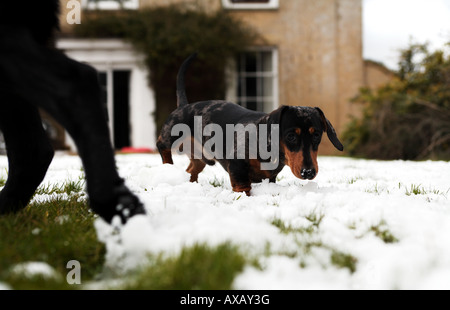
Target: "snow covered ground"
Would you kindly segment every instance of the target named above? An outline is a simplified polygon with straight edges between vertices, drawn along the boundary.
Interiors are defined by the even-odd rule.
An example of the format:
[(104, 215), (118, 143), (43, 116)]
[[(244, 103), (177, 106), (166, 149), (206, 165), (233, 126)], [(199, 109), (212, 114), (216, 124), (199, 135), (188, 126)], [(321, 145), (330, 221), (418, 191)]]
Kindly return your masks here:
[[(251, 197), (232, 192), (228, 174), (218, 165), (206, 168), (200, 175), (198, 183), (190, 183), (186, 168), (189, 160), (184, 156), (174, 156), (174, 165), (162, 165), (159, 155), (145, 154), (116, 156), (119, 172), (131, 189), (138, 194), (148, 210), (148, 216), (135, 217), (117, 233), (113, 227), (98, 218), (95, 224), (99, 239), (107, 244), (106, 265), (119, 272), (131, 269), (145, 260), (147, 253), (175, 255), (184, 247), (198, 243), (217, 245), (227, 241), (240, 246), (242, 252), (259, 260), (262, 270), (249, 266), (235, 279), (234, 288), (240, 289), (450, 289), (450, 162), (422, 162), (361, 160), (342, 157), (319, 157), (319, 174), (314, 181), (303, 181), (296, 178), (287, 167), (280, 173), (276, 184), (265, 182), (253, 185)], [(53, 161), (44, 183), (59, 183), (78, 178), (82, 173), (79, 157), (58, 154)], [(6, 158), (0, 156), (0, 170), (5, 172)], [(343, 267), (342, 260), (349, 262), (352, 267)]]

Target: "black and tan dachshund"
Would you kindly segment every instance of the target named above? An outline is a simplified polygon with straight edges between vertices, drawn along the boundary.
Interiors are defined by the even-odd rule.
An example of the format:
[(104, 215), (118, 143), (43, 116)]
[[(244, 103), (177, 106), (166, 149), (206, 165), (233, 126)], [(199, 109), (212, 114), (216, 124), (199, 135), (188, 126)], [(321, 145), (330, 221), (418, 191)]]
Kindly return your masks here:
[(97, 213), (109, 223), (117, 214), (124, 223), (133, 215), (145, 213), (143, 206), (137, 197), (125, 186), (116, 169), (113, 149), (110, 140), (104, 108), (101, 102), (101, 95), (97, 71), (89, 66), (70, 59), (60, 52), (48, 47), (48, 42), (59, 23), (59, 0), (21, 1), (0, 1), (0, 129), (3, 133), (6, 145), (9, 166), (7, 182), (0, 194), (0, 214), (15, 212), (26, 206), (45, 175), (54, 153), (43, 127), (38, 108), (42, 108), (56, 119), (68, 132), (75, 142), (84, 167), (90, 206)]
[[(181, 66), (177, 79), (177, 109), (171, 113), (162, 128), (157, 142), (157, 146), (164, 163), (172, 164), (172, 149), (187, 154), (190, 158), (190, 164), (187, 170), (191, 175), (191, 182), (197, 181), (198, 175), (204, 168), (206, 164), (213, 165), (217, 160), (229, 174), (233, 191), (244, 192), (250, 196), (251, 183), (257, 183), (265, 179), (275, 182), (277, 174), (288, 164), (292, 172), (297, 178), (310, 180), (314, 179), (318, 172), (317, 155), (323, 132), (326, 132), (329, 139), (338, 150), (342, 151), (343, 147), (337, 136), (332, 124), (328, 121), (321, 109), (317, 108), (293, 106), (283, 106), (268, 114), (249, 110), (230, 102), (216, 100), (210, 101), (205, 101), (189, 104), (185, 93), (184, 76), (187, 67), (197, 54), (192, 54)], [(239, 123), (243, 125), (239, 128), (254, 128), (253, 136), (257, 142), (252, 144), (250, 140), (252, 133), (251, 129), (243, 133), (236, 129)], [(182, 129), (188, 129), (190, 136), (179, 135)], [(239, 148), (244, 149), (239, 156)], [(206, 130), (211, 124), (213, 129)], [(271, 132), (271, 127), (278, 130)], [(231, 150), (226, 147), (232, 145)], [(271, 164), (264, 168), (264, 164)], [(215, 139), (213, 144), (210, 139)], [(209, 149), (204, 149), (207, 144)], [(261, 144), (265, 145), (262, 149)]]

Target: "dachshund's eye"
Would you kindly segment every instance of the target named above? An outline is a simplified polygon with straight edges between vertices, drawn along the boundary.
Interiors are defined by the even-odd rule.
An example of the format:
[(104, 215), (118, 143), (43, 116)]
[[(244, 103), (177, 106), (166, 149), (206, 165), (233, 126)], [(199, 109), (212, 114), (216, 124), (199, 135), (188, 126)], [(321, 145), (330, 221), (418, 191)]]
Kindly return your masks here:
[(297, 138), (297, 135), (295, 133), (291, 132), (289, 133), (288, 133), (286, 137), (286, 141), (292, 143), (296, 142)]

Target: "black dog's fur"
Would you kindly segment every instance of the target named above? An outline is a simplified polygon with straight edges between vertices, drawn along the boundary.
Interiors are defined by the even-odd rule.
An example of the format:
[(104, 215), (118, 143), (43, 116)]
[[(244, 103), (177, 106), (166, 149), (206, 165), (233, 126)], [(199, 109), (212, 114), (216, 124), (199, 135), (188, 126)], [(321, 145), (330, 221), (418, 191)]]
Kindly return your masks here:
[[(157, 142), (157, 146), (164, 163), (172, 164), (172, 149), (178, 137), (171, 134), (173, 126), (177, 124), (186, 124), (194, 133), (194, 116), (202, 116), (202, 127), (212, 123), (220, 125), (223, 130), (225, 143), (226, 124), (256, 124), (257, 129), (259, 124), (279, 124), (279, 161), (276, 168), (272, 170), (262, 170), (260, 165), (263, 161), (259, 155), (257, 159), (250, 159), (248, 149), (249, 142), (244, 144), (247, 148), (245, 159), (218, 159), (210, 160), (208, 155), (198, 160), (194, 158), (194, 147), (189, 150), (183, 150), (190, 158), (191, 162), (187, 170), (191, 175), (191, 182), (197, 181), (198, 175), (204, 168), (206, 164), (213, 165), (217, 160), (229, 174), (233, 190), (239, 192), (245, 192), (249, 196), (252, 183), (260, 182), (265, 179), (275, 182), (277, 175), (287, 163), (294, 175), (302, 179), (312, 179), (318, 174), (317, 154), (323, 131), (327, 133), (329, 139), (338, 150), (342, 151), (343, 147), (337, 136), (333, 127), (319, 108), (283, 106), (269, 114), (253, 111), (243, 108), (236, 104), (223, 101), (205, 101), (189, 104), (185, 92), (184, 77), (187, 66), (195, 57), (194, 53), (183, 63), (178, 74), (177, 83), (177, 91), (178, 107), (168, 118), (162, 128)], [(202, 137), (202, 141), (194, 141), (195, 137), (191, 137), (191, 141), (198, 147), (202, 147), (211, 137)], [(237, 143), (242, 143), (235, 140), (235, 153)], [(270, 142), (270, 132), (266, 138)]]
[(97, 73), (92, 67), (75, 61), (47, 46), (55, 29), (58, 28), (59, 10), (59, 0), (19, 1), (14, 0), (0, 2), (0, 129), (4, 135), (9, 163), (9, 172), (6, 184), (0, 194), (0, 214), (15, 212), (26, 206), (45, 175), (54, 153), (43, 127), (38, 108), (42, 108), (55, 118), (69, 133), (75, 142), (85, 170), (88, 196), (91, 208), (109, 223), (116, 214), (125, 222), (133, 215), (146, 213), (137, 197), (130, 192), (116, 171), (114, 153), (110, 140), (106, 117), (101, 103), (100, 90)]

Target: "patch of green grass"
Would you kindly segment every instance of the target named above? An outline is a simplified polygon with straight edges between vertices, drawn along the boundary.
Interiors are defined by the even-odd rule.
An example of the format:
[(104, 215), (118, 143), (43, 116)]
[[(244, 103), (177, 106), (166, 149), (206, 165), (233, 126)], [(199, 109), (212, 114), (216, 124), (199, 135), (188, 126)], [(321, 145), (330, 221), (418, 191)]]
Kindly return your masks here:
[(313, 226), (318, 227), (319, 227), (320, 224), (324, 217), (324, 215), (322, 214), (311, 213), (311, 214), (305, 217), (307, 220), (311, 222)]
[(78, 193), (83, 192), (85, 187), (85, 183), (84, 180), (79, 179), (81, 180), (75, 181), (67, 181), (62, 184), (44, 184), (39, 186), (35, 193), (35, 195), (41, 195), (48, 194), (46, 195), (59, 194), (67, 193), (65, 194), (70, 195), (73, 193)]
[(356, 230), (357, 227), (355, 222), (352, 223), (346, 226), (351, 230)]
[(166, 290), (227, 290), (232, 289), (232, 283), (236, 275), (242, 271), (246, 263), (246, 259), (240, 252), (237, 247), (228, 243), (224, 243), (216, 247), (211, 247), (204, 244), (197, 244), (191, 247), (183, 248), (180, 254), (176, 257), (164, 258), (159, 257), (149, 266), (139, 271), (132, 279), (129, 283), (121, 288), (136, 290), (143, 289)]
[(279, 182), (283, 180), (284, 178), (285, 180), (285, 176), (277, 176), (276, 179), (277, 182)]
[(430, 194), (443, 195), (445, 196), (450, 190), (450, 188), (446, 193), (439, 191), (441, 190), (433, 189), (426, 189), (422, 186), (419, 184), (420, 185), (411, 184), (410, 189), (406, 188), (406, 190), (405, 194), (409, 196), (414, 195), (425, 195)]
[[(68, 199), (54, 198), (41, 202), (33, 202), (19, 213), (0, 216), (0, 251), (1, 255), (0, 264), (0, 282), (6, 283), (14, 289), (33, 289), (78, 288), (74, 286), (69, 286), (66, 282), (66, 275), (70, 270), (66, 268), (67, 261), (76, 260), (80, 262), (82, 283), (90, 280), (101, 271), (104, 262), (105, 246), (98, 241), (93, 223), (95, 216), (89, 209), (86, 199), (80, 199), (80, 195), (71, 195)], [(44, 262), (54, 268), (61, 277), (49, 279), (38, 275), (31, 278), (25, 277), (11, 273), (11, 269), (18, 264), (27, 262)], [(65, 189), (73, 186), (63, 185)]]
[(277, 219), (272, 220), (271, 224), (280, 229), (280, 232), (284, 234), (296, 233), (305, 234), (303, 233), (312, 234), (315, 230), (315, 229), (314, 225), (309, 226), (304, 228), (305, 227), (301, 227), (295, 228), (290, 225), (286, 225), (282, 220), (277, 218)]
[(281, 252), (274, 253), (270, 252), (265, 254), (268, 256), (273, 254), (282, 255), (292, 258), (296, 257), (300, 258), (300, 267), (303, 268), (307, 267), (307, 257), (313, 253), (313, 248), (319, 248), (324, 249), (330, 252), (330, 263), (340, 268), (347, 268), (353, 274), (356, 270), (357, 259), (351, 255), (337, 250), (323, 243), (320, 239), (317, 234), (320, 224), (324, 218), (323, 214), (312, 213), (304, 218), (311, 222), (311, 225), (305, 228), (295, 228), (289, 225), (287, 225), (280, 219), (276, 219), (272, 220), (271, 224), (277, 227), (284, 234), (292, 234), (297, 235), (296, 242), (298, 246), (297, 252)]
[(403, 185), (403, 184), (399, 182), (398, 184), (398, 188), (401, 189), (402, 185), (405, 189), (405, 193), (407, 196), (418, 195), (425, 195), (430, 194), (441, 195), (445, 197), (446, 197), (449, 192), (450, 192), (450, 188), (445, 192), (440, 190), (431, 188), (427, 189), (419, 184), (420, 185), (412, 184), (411, 184), (409, 188)]
[(293, 233), (306, 234), (310, 235), (317, 231), (322, 220), (323, 220), (324, 216), (323, 214), (317, 215), (316, 213), (312, 213), (304, 217), (306, 219), (311, 222), (311, 225), (306, 227), (299, 227), (295, 228), (290, 225), (286, 225), (284, 221), (278, 218), (273, 219), (271, 223), (271, 224), (280, 229), (280, 231), (284, 234), (289, 234)]
[[(96, 217), (89, 209), (86, 199), (80, 199), (81, 194), (73, 194), (67, 198), (53, 197), (43, 202), (34, 202), (18, 213), (0, 217), (0, 282), (14, 289), (24, 290), (45, 289), (51, 290), (60, 289), (83, 289), (83, 284), (89, 284), (103, 274), (105, 250), (104, 244), (98, 241), (93, 222)], [(200, 244), (184, 248), (178, 256), (166, 258), (161, 257), (151, 258), (149, 266), (125, 276), (129, 279), (121, 289), (231, 289), (232, 283), (236, 275), (241, 272), (246, 264), (257, 265), (241, 254), (237, 246), (226, 243), (215, 247)], [(55, 270), (55, 276), (37, 274), (32, 275), (14, 272), (16, 266), (28, 262), (44, 262)], [(71, 269), (66, 267), (69, 260), (76, 260), (80, 262), (81, 270), (81, 285), (69, 285), (65, 279)], [(42, 188), (42, 193), (56, 193), (60, 190), (70, 188), (67, 184)]]
[(6, 179), (4, 177), (0, 177), (0, 187), (4, 187), (6, 183)]
[(422, 195), (427, 193), (423, 187), (420, 186), (422, 185), (417, 185), (411, 184), (410, 189), (406, 189), (406, 194), (407, 196), (416, 195)]
[(330, 258), (332, 264), (340, 268), (347, 268), (353, 274), (356, 270), (357, 259), (351, 255), (339, 251), (333, 250)]
[(40, 274), (31, 275), (27, 275), (23, 273), (16, 273), (11, 270), (2, 273), (4, 274), (2, 281), (7, 281), (7, 283), (10, 287), (14, 289), (25, 290), (74, 290), (80, 287), (69, 285), (66, 280), (64, 275), (58, 273), (55, 275), (50, 277), (46, 275)]
[(223, 178), (219, 180), (215, 175), (214, 178), (214, 179), (209, 181), (210, 184), (214, 187), (223, 187), (224, 183), (225, 182)]
[(353, 184), (359, 180), (360, 180), (364, 179), (360, 176), (355, 176), (357, 177), (353, 177), (348, 180), (348, 184)]
[(382, 221), (377, 225), (370, 227), (370, 231), (374, 232), (376, 236), (386, 243), (394, 243), (398, 242), (398, 239), (390, 232), (386, 226), (386, 222)]
[(376, 194), (379, 195), (383, 190), (379, 188), (379, 187), (378, 183), (376, 183), (373, 189), (366, 189), (365, 192), (370, 193)]

